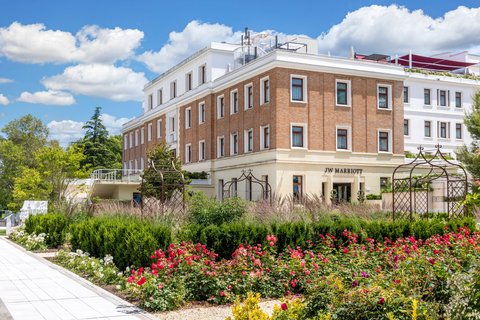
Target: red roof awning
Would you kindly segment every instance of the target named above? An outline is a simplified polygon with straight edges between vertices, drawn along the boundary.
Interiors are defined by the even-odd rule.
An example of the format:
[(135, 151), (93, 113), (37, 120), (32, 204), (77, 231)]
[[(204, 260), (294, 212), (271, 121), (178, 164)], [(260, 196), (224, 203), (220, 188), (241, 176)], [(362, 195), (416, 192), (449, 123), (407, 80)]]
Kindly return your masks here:
[[(450, 60), (442, 58), (429, 57), (412, 54), (412, 67), (415, 68), (443, 71), (452, 71), (471, 66), (477, 63), (470, 63)], [(405, 55), (398, 58), (398, 64), (408, 67), (410, 66), (409, 55)], [(394, 60), (391, 61), (394, 62)]]

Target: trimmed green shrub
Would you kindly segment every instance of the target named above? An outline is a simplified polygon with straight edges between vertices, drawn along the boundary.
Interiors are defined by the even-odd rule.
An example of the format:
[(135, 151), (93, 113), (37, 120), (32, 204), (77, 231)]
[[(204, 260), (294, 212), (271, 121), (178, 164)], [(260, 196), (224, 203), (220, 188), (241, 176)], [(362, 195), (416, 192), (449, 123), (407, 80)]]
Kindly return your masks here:
[(188, 212), (190, 222), (195, 224), (206, 225), (218, 225), (238, 220), (247, 212), (247, 202), (237, 197), (224, 199), (224, 201), (219, 201), (209, 198), (203, 193), (195, 193), (190, 200)]
[(166, 249), (172, 241), (172, 232), (170, 228), (166, 226), (151, 220), (122, 216), (101, 216), (83, 220), (76, 224), (72, 224), (69, 230), (71, 237), (72, 248), (88, 252), (93, 256), (98, 257), (103, 257), (107, 255), (113, 255), (115, 264), (121, 269), (124, 269), (129, 266), (149, 265), (149, 258), (156, 249)]
[(33, 215), (28, 218), (25, 223), (25, 231), (30, 234), (39, 234), (43, 233), (48, 234), (46, 241), (47, 246), (52, 247), (58, 247), (64, 243), (65, 237), (66, 232), (69, 225), (69, 221), (65, 215), (56, 213), (48, 213), (50, 214)]

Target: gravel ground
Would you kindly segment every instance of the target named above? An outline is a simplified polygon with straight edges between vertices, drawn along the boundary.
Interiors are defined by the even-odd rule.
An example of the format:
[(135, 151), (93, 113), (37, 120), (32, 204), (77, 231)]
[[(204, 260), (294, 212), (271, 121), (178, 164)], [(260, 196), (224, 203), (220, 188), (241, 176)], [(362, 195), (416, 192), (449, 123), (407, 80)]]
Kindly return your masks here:
[[(228, 317), (232, 315), (231, 309), (231, 305), (226, 306), (208, 306), (185, 308), (180, 310), (167, 312), (163, 312), (154, 314), (154, 316), (162, 320), (223, 320)], [(266, 312), (270, 315), (273, 311), (274, 304), (278, 304), (281, 302), (274, 300), (269, 301), (264, 301), (260, 302), (260, 307)]]

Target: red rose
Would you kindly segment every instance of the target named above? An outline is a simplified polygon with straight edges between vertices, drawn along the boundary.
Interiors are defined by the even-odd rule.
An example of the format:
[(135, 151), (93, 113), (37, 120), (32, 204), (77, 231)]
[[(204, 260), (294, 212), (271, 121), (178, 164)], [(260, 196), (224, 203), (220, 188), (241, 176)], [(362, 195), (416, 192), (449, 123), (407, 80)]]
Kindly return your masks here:
[(286, 303), (282, 303), (281, 305), (281, 309), (284, 311), (286, 311), (288, 309), (288, 305)]
[(141, 277), (140, 280), (137, 281), (137, 285), (141, 286), (146, 282), (146, 278), (145, 277)]

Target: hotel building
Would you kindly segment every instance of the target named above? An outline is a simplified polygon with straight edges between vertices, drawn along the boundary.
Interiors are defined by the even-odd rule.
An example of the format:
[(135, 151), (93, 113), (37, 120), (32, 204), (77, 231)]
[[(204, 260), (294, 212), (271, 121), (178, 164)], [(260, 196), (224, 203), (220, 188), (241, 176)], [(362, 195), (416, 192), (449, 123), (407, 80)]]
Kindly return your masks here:
[[(146, 152), (162, 140), (170, 144), (182, 161), (184, 169), (192, 172), (205, 171), (210, 174), (209, 185), (205, 188), (210, 194), (222, 198), (224, 182), (236, 180), (244, 170), (251, 170), (254, 176), (270, 184), (274, 194), (298, 197), (305, 194), (322, 195), (327, 203), (333, 195), (340, 200), (356, 200), (360, 193), (379, 194), (381, 187), (391, 176), (393, 169), (404, 161), (404, 82), (408, 77), (402, 66), (347, 58), (340, 58), (318, 55), (316, 40), (305, 38), (292, 38), (279, 42), (278, 38), (262, 35), (250, 38), (247, 33), (241, 44), (214, 43), (175, 66), (147, 84), (144, 89), (145, 97), (143, 114), (123, 126), (124, 149), (123, 153), (124, 169), (143, 169), (146, 165)], [(243, 198), (255, 200), (262, 196), (261, 187), (247, 181), (233, 184), (234, 192)]]

